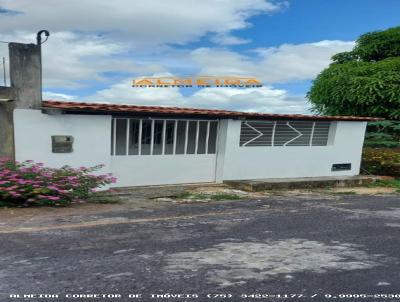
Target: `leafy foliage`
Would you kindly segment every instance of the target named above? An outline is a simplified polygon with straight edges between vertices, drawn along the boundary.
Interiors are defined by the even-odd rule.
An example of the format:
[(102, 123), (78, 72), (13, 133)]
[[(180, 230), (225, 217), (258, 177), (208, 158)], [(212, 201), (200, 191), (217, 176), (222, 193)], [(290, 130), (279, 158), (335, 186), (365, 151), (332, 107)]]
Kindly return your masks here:
[(376, 116), (396, 120), (400, 119), (400, 26), (385, 31), (368, 33), (362, 36), (357, 40), (356, 45), (352, 51), (337, 54), (332, 57), (333, 63), (318, 75), (307, 95), (315, 112), (332, 115)]
[(336, 115), (377, 116), (392, 119), (400, 119), (400, 57), (387, 59), (377, 62), (365, 62), (353, 61), (341, 64), (333, 64), (318, 75), (308, 95), (313, 105), (313, 110), (323, 114)]
[(385, 121), (373, 122), (368, 124), (365, 142), (364, 145), (370, 147), (386, 147), (391, 148), (400, 147), (400, 121), (389, 121)]
[(382, 60), (386, 58), (393, 57), (400, 57), (400, 27), (394, 27), (396, 28), (391, 28), (384, 31), (378, 31), (367, 33), (359, 37), (356, 45), (353, 51), (356, 57), (363, 61), (377, 61)]
[(362, 160), (362, 171), (367, 172), (371, 174), (378, 175), (386, 175), (391, 176), (400, 177), (400, 149), (396, 149), (382, 148), (379, 149), (375, 148), (364, 148)]
[(83, 167), (76, 169), (66, 166), (59, 169), (47, 168), (40, 163), (34, 163), (30, 160), (20, 163), (15, 163), (9, 159), (0, 159), (0, 205), (13, 206), (55, 205), (66, 205), (71, 202), (89, 198), (94, 193), (94, 189), (115, 182), (116, 179), (109, 174), (105, 175), (92, 175), (91, 173), (101, 169), (102, 165), (89, 168)]

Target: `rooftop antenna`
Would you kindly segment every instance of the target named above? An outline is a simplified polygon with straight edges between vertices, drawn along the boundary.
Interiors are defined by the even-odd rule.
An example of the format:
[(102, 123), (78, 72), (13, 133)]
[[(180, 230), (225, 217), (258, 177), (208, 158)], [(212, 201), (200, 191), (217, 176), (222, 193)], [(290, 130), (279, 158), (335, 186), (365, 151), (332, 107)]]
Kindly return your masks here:
[[(44, 43), (48, 40), (48, 38), (50, 35), (49, 31), (45, 30), (40, 30), (37, 34), (36, 38), (37, 44), (38, 45), (40, 45)], [(46, 38), (43, 42), (42, 40), (42, 34), (44, 34)]]
[[(37, 33), (36, 38), (38, 48), (39, 46), (40, 54), (40, 92), (40, 99), (42, 102), (42, 86), (43, 88), (42, 81), (42, 77), (43, 79), (42, 72), (42, 60), (41, 49), (41, 45), (47, 41), (50, 35), (49, 31), (45, 30), (41, 30)], [(42, 34), (44, 34), (46, 38), (43, 42), (42, 40)]]
[(4, 82), (4, 86), (7, 86), (6, 73), (6, 68), (5, 57), (2, 58), (3, 64), (3, 72)]

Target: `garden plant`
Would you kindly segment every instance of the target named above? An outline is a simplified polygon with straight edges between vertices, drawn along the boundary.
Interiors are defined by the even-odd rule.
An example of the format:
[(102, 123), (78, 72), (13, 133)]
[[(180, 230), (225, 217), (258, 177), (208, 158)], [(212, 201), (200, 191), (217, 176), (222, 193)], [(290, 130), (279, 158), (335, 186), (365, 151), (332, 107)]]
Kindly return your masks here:
[(81, 201), (87, 199), (93, 195), (97, 189), (117, 181), (111, 174), (98, 175), (92, 173), (101, 169), (104, 165), (99, 165), (92, 167), (81, 167), (76, 169), (69, 166), (64, 166), (58, 169), (45, 167), (42, 163), (35, 163), (30, 160), (22, 162), (15, 162), (8, 158), (0, 158), (0, 206), (34, 206), (47, 205), (51, 206), (60, 205), (67, 205), (73, 202)]

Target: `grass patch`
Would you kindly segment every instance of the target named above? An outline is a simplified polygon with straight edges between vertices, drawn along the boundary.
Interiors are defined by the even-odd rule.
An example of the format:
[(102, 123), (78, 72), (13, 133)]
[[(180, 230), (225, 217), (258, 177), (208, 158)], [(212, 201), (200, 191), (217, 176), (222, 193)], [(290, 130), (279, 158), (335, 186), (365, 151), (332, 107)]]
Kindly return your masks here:
[(242, 199), (243, 197), (236, 194), (220, 193), (219, 194), (211, 195), (211, 199), (216, 201), (223, 200), (235, 200)]
[(395, 191), (400, 193), (400, 178), (396, 178), (398, 179), (388, 180), (378, 180), (374, 183), (368, 185), (368, 187), (387, 187), (396, 189), (397, 190)]
[(204, 200), (220, 201), (225, 200), (236, 200), (243, 199), (243, 197), (239, 195), (235, 194), (223, 193), (210, 194), (202, 193), (194, 193), (186, 191), (175, 197), (178, 199), (186, 199), (199, 200), (197, 199)]
[(194, 195), (191, 192), (185, 191), (180, 194), (176, 196), (172, 196), (178, 199), (185, 199), (190, 198)]
[(89, 203), (106, 204), (116, 204), (121, 202), (121, 200), (117, 197), (112, 195), (99, 192), (98, 192), (86, 199), (85, 202)]
[(353, 191), (343, 191), (341, 192), (332, 192), (333, 194), (338, 195), (357, 195), (357, 192)]

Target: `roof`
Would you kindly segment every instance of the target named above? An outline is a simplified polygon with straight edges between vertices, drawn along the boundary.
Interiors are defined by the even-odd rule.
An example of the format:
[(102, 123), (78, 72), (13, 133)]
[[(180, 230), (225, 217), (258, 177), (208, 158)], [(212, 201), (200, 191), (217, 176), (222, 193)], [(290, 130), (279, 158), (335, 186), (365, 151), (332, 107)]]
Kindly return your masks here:
[(357, 121), (374, 121), (383, 120), (380, 118), (349, 116), (326, 116), (312, 115), (290, 114), (274, 114), (262, 113), (244, 112), (221, 110), (178, 107), (147, 106), (135, 105), (126, 105), (102, 103), (70, 102), (57, 101), (50, 100), (48, 101), (42, 101), (42, 109), (59, 109), (67, 113), (85, 113), (108, 114), (118, 114), (141, 115), (146, 114), (170, 116), (191, 116), (223, 118), (236, 118), (259, 119), (280, 119), (303, 120), (334, 120)]

